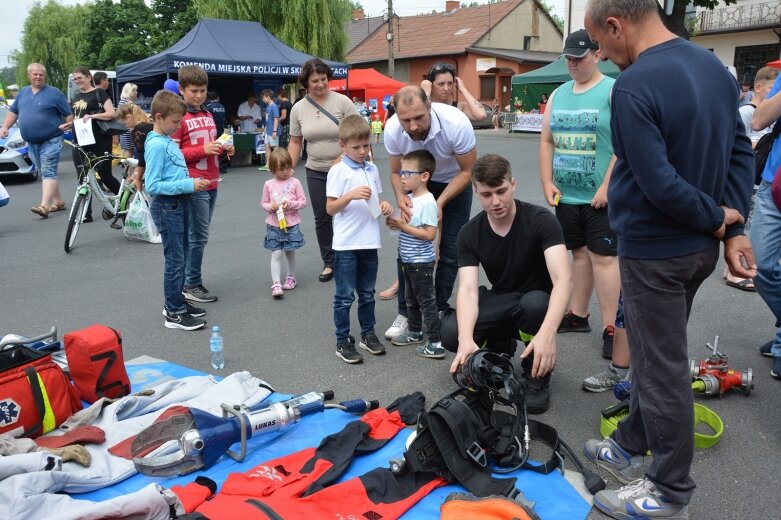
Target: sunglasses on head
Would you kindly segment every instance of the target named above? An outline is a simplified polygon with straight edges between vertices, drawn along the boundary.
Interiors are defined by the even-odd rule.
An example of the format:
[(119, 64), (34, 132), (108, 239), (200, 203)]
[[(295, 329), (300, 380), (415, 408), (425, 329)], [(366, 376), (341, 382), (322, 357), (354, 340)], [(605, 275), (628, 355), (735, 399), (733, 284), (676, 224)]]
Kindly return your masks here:
[(450, 72), (455, 78), (455, 69), (452, 65), (445, 63), (434, 64), (429, 73), (429, 77), (433, 80), (433, 77), (438, 74), (445, 72)]

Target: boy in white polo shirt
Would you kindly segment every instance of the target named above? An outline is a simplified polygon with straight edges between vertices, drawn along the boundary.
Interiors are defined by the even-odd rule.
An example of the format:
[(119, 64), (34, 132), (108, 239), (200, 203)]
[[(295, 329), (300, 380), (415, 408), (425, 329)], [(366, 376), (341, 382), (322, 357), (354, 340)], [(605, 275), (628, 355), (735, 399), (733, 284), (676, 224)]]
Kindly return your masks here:
[(350, 335), (350, 308), (357, 292), (358, 297), (358, 317), (361, 328), (361, 340), (358, 346), (374, 355), (385, 354), (385, 348), (375, 334), (374, 296), (378, 262), (377, 250), (381, 247), (379, 215), (389, 216), (393, 209), (388, 202), (378, 200), (382, 190), (377, 167), (366, 160), (370, 149), (370, 128), (368, 122), (359, 115), (351, 115), (342, 119), (339, 128), (339, 144), (343, 154), (341, 161), (331, 167), (327, 175), (326, 194), (327, 199), (326, 208), (328, 214), (334, 216), (333, 225), (334, 234), (332, 245), (335, 252), (334, 277), (335, 281), (334, 314), (337, 341), (336, 355), (348, 364), (360, 363), (364, 358), (355, 350), (355, 341)]

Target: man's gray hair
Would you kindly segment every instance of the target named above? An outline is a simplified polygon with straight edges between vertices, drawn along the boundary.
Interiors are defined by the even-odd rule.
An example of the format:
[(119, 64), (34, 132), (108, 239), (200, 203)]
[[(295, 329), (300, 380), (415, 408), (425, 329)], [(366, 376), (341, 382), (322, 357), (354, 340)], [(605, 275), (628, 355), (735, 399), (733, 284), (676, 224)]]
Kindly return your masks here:
[(643, 19), (651, 13), (658, 13), (659, 5), (656, 0), (589, 0), (587, 4), (586, 14), (593, 25), (599, 28), (603, 28), (606, 18), (611, 17), (621, 18), (632, 22), (636, 22)]
[(404, 86), (393, 96), (394, 104), (397, 108), (401, 105), (410, 105), (414, 103), (416, 99), (420, 100), (426, 105), (429, 101), (423, 88), (419, 86)]
[(46, 70), (45, 66), (39, 63), (30, 63), (27, 67), (27, 73), (30, 73), (33, 68), (38, 68), (42, 69), (45, 74)]

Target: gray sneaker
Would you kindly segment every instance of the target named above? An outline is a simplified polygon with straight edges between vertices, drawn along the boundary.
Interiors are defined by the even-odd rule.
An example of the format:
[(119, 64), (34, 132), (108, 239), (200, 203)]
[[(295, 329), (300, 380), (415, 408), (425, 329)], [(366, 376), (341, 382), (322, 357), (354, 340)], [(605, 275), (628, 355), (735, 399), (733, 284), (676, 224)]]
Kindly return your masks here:
[(641, 455), (632, 456), (624, 450), (610, 437), (601, 440), (593, 439), (587, 441), (583, 447), (584, 453), (587, 458), (601, 467), (607, 470), (617, 478), (621, 483), (626, 484), (635, 480), (645, 478), (644, 457)]
[(441, 359), (445, 357), (445, 349), (441, 346), (441, 342), (437, 342), (433, 343), (428, 340), (424, 343), (416, 347), (416, 354), (422, 357), (430, 358), (435, 359)]
[(602, 392), (612, 390), (616, 385), (622, 379), (620, 375), (615, 372), (615, 370), (610, 363), (607, 370), (598, 374), (586, 378), (582, 383), (583, 389), (592, 392)]
[(186, 300), (199, 303), (210, 303), (218, 300), (217, 296), (210, 292), (201, 284), (193, 286), (185, 286), (183, 290), (183, 294)]
[(422, 332), (405, 331), (406, 332), (396, 337), (391, 340), (391, 344), (395, 346), (406, 346), (419, 345), (423, 343), (423, 336)]
[(594, 505), (600, 510), (609, 516), (616, 519), (633, 519), (637, 518), (689, 520), (688, 505), (675, 503), (663, 495), (650, 480), (644, 478), (633, 481), (617, 490), (603, 490), (594, 495)]

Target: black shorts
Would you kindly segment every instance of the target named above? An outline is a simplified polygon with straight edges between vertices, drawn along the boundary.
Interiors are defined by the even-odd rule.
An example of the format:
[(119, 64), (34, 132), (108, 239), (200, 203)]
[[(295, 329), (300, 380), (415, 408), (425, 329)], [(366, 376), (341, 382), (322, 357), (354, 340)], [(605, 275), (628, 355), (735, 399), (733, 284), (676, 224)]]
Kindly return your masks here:
[(581, 205), (559, 204), (556, 208), (556, 216), (563, 230), (566, 247), (570, 250), (580, 248), (584, 246), (593, 253), (604, 256), (617, 256), (617, 241), (616, 234), (610, 229), (607, 208), (596, 209), (586, 204)]

